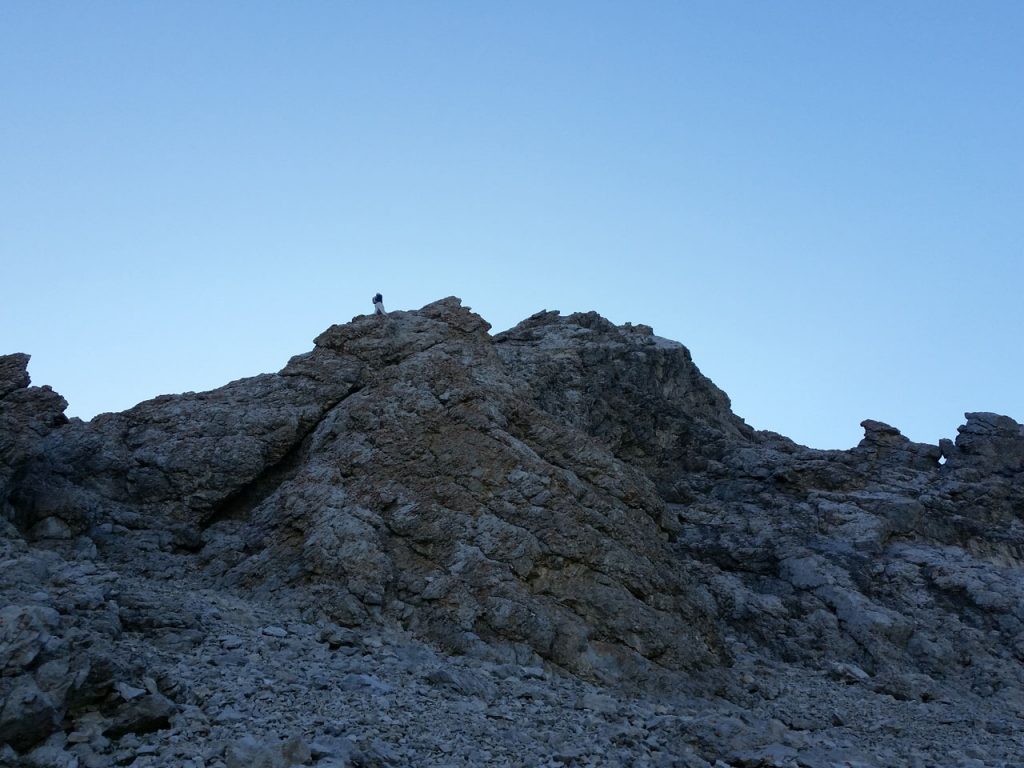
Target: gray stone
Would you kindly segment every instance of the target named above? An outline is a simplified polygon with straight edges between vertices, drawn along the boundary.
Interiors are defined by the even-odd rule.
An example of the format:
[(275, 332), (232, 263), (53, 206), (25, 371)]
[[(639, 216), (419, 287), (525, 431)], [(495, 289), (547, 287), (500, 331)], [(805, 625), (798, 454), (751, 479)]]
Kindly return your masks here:
[(77, 755), (64, 749), (63, 743), (51, 744), (49, 742), (34, 749), (22, 758), (21, 763), (26, 768), (79, 768), (80, 760)]
[(360, 645), (360, 635), (356, 632), (350, 629), (346, 629), (333, 624), (329, 624), (321, 629), (318, 635), (320, 641), (325, 643), (332, 648), (349, 647)]
[(338, 686), (344, 690), (355, 691), (365, 690), (377, 694), (385, 694), (390, 693), (394, 690), (393, 686), (375, 675), (365, 674), (348, 674), (338, 681)]
[(41, 606), (28, 606), (8, 605), (0, 610), (0, 674), (13, 675), (32, 664), (47, 646), (60, 625), (60, 616), (54, 609)]
[(251, 735), (247, 735), (226, 747), (224, 756), (226, 768), (289, 768), (289, 764), (276, 746), (259, 741)]
[(114, 685), (118, 692), (125, 701), (131, 701), (147, 693), (146, 689), (134, 687), (126, 683), (121, 682)]
[(218, 712), (214, 719), (217, 723), (233, 723), (240, 722), (246, 719), (246, 716), (234, 707), (226, 707), (219, 712)]
[(50, 695), (39, 690), (34, 681), (26, 675), (16, 679), (13, 686), (5, 696), (0, 713), (0, 744), (6, 743), (18, 750), (25, 750), (42, 740), (55, 730), (60, 718), (60, 711)]
[(64, 521), (57, 517), (51, 516), (43, 519), (36, 523), (32, 528), (29, 535), (35, 539), (54, 539), (67, 540), (73, 538), (73, 534), (71, 529)]
[(281, 745), (281, 753), (285, 763), (291, 765), (303, 765), (309, 762), (312, 758), (312, 753), (310, 747), (301, 735), (297, 734), (290, 737)]
[(456, 692), (461, 695), (475, 697), (488, 702), (493, 701), (497, 695), (497, 688), (491, 681), (480, 675), (466, 671), (444, 667), (439, 667), (426, 673), (423, 678), (433, 685)]
[(348, 738), (323, 735), (316, 738), (309, 743), (310, 754), (319, 764), (326, 759), (332, 759), (346, 766), (357, 748)]
[(130, 733), (143, 734), (169, 727), (170, 719), (179, 710), (174, 703), (160, 694), (145, 694), (122, 704), (118, 709), (111, 723), (104, 731), (104, 735), (113, 738), (119, 738)]

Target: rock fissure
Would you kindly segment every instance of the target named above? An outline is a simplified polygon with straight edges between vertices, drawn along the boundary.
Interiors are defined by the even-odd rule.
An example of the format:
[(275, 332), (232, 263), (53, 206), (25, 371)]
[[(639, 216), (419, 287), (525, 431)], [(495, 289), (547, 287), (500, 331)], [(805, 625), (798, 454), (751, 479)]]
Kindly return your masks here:
[(355, 386), (341, 398), (332, 402), (325, 408), (323, 416), (299, 435), (293, 445), (274, 463), (265, 468), (261, 473), (220, 501), (212, 511), (201, 519), (199, 525), (202, 531), (224, 520), (246, 520), (251, 512), (297, 473), (309, 448), (309, 444), (313, 434), (329, 415), (331, 411), (349, 397), (358, 393), (362, 387)]

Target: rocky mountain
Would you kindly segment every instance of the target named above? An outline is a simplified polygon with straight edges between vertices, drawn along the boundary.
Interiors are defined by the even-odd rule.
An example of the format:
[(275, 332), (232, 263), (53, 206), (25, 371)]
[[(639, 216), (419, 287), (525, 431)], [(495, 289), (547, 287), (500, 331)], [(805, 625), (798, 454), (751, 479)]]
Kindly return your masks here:
[(540, 312), (501, 335), (453, 297), (415, 311), (363, 317), (328, 329), (279, 372), (233, 382), (211, 392), (164, 396), (87, 422), (63, 417), (66, 402), (49, 388), (29, 386), (27, 354), (0, 358), (0, 766), (501, 766), (1024, 765), (1024, 427), (1006, 416), (970, 412), (955, 441), (915, 444), (886, 424), (865, 420), (862, 443), (849, 451), (819, 451), (749, 427), (731, 411), (728, 397), (699, 371), (686, 348), (641, 325), (616, 326), (594, 313)]

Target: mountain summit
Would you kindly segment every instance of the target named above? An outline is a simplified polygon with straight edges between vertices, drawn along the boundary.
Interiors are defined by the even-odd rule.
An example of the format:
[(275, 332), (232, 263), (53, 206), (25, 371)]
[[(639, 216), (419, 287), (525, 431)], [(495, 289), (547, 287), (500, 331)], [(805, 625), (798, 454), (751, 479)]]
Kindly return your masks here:
[[(851, 451), (816, 451), (748, 426), (732, 412), (728, 397), (700, 372), (686, 348), (639, 325), (616, 326), (595, 313), (540, 312), (501, 334), (452, 296), (414, 311), (365, 316), (329, 328), (279, 372), (236, 381), (210, 392), (165, 396), (85, 422), (63, 418), (66, 402), (48, 388), (29, 387), (26, 354), (0, 356), (0, 491), (3, 586), (0, 741), (15, 755), (35, 748), (52, 734), (100, 721), (106, 734), (185, 729), (183, 713), (229, 695), (180, 681), (182, 660), (219, 641), (210, 631), (220, 599), (284, 607), (331, 649), (384, 631), (440, 652), (437, 675), (460, 688), (448, 660), (476, 660), (477, 696), (489, 673), (510, 665), (641, 697), (669, 690), (769, 712), (780, 727), (814, 732), (843, 727), (850, 717), (829, 710), (839, 689), (900, 702), (912, 722), (938, 701), (955, 701), (996, 723), (1024, 715), (1024, 550), (1024, 428), (1006, 416), (971, 412), (954, 443), (914, 444), (889, 425), (865, 420), (865, 438)], [(681, 736), (669, 754), (712, 762), (744, 739), (705, 736), (697, 751)], [(192, 590), (184, 627), (167, 622), (168, 583)], [(835, 749), (878, 751), (884, 743), (847, 728)], [(138, 698), (157, 710), (151, 727), (124, 723)], [(1021, 739), (994, 726), (987, 743), (1009, 755)], [(742, 745), (753, 756), (775, 739), (762, 723)], [(907, 740), (894, 765), (929, 740), (920, 734)], [(806, 738), (793, 754), (832, 754)], [(108, 753), (99, 741), (89, 748), (100, 766)], [(134, 592), (114, 589), (119, 577), (136, 585)], [(773, 709), (800, 688), (785, 714)], [(436, 764), (414, 751), (409, 764)], [(118, 686), (140, 686), (135, 698)]]

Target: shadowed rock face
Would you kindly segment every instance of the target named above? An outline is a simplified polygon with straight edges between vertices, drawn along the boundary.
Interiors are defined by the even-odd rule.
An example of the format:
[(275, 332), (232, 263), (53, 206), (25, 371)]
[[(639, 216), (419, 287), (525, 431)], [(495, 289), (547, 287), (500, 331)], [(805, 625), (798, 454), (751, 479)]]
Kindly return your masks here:
[[(621, 331), (591, 314), (549, 326), (553, 339), (567, 328), (587, 331), (572, 376), (599, 375), (593, 398), (571, 416), (542, 408), (551, 383), (532, 384), (530, 374), (541, 362), (524, 350), (507, 356), (488, 334), (489, 325), (453, 298), (413, 312), (364, 317), (323, 332), (313, 352), (293, 359), (281, 373), (235, 382), (213, 392), (156, 398), (129, 411), (63, 427), (29, 464), (13, 497), (24, 531), (39, 525), (105, 535), (125, 527), (160, 537), (161, 546), (200, 549), (224, 583), (279, 589), (316, 584), (315, 602), (330, 616), (348, 625), (385, 615), (398, 616), (410, 627), (460, 650), (484, 640), (528, 656), (533, 653), (581, 673), (600, 676), (648, 662), (675, 670), (720, 665), (727, 660), (713, 616), (686, 563), (678, 560), (661, 525), (666, 508), (649, 476), (622, 458), (638, 457), (653, 419), (618, 428), (611, 416), (630, 401), (630, 391), (618, 392), (620, 378), (638, 389), (634, 401), (657, 395), (704, 435), (721, 423), (739, 432), (724, 395), (697, 372), (684, 348), (655, 340), (649, 334)], [(682, 413), (690, 399), (704, 410), (694, 418)], [(661, 378), (651, 385), (643, 365)]]
[(26, 353), (0, 355), (0, 511), (5, 520), (20, 520), (24, 528), (34, 521), (31, 516), (24, 516), (22, 511), (12, 507), (10, 500), (20, 484), (20, 475), (28, 464), (41, 455), (43, 439), (55, 429), (68, 423), (63, 411), (68, 407), (66, 401), (48, 387), (31, 387), (27, 367), (30, 357)]
[(497, 351), (512, 372), (527, 384), (529, 399), (560, 422), (586, 433), (618, 458), (644, 470), (666, 500), (674, 501), (689, 474), (706, 473), (718, 465), (734, 444), (746, 445), (756, 438), (753, 430), (732, 413), (728, 396), (701, 374), (684, 345), (654, 336), (651, 327), (641, 325), (617, 327), (595, 313), (576, 313), (562, 319), (557, 312), (541, 312), (494, 339)]
[(227, 580), (283, 586), (309, 580), (326, 588), (319, 593), (330, 616), (348, 625), (383, 612), (402, 616), (407, 625), (461, 651), (482, 639), (549, 659), (578, 672), (601, 675), (612, 657), (616, 664), (647, 660), (675, 669), (719, 664), (725, 659), (711, 614), (696, 599), (688, 570), (675, 560), (658, 523), (664, 507), (649, 479), (585, 434), (536, 407), (522, 377), (497, 354), (486, 323), (451, 299), (416, 312), (365, 318), (329, 329), (316, 340), (318, 352), (353, 360), (364, 372), (358, 391), (330, 410), (306, 441), (295, 472), (246, 514), (241, 534), (250, 555), (226, 572)]
[[(86, 535), (112, 558), (131, 556), (159, 567), (162, 553), (192, 552), (210, 585), (287, 596), (297, 605), (348, 627), (392, 621), (455, 652), (484, 652), (523, 663), (540, 658), (592, 679), (619, 680), (660, 670), (695, 672), (758, 659), (856, 670), (896, 697), (937, 697), (945, 687), (991, 695), (1024, 689), (1024, 588), (1021, 576), (1024, 535), (1024, 431), (1012, 418), (970, 413), (957, 439), (934, 446), (913, 443), (888, 424), (865, 420), (865, 439), (850, 451), (814, 451), (773, 433), (757, 432), (732, 413), (728, 397), (698, 371), (685, 347), (655, 336), (647, 326), (615, 326), (597, 315), (543, 312), (492, 338), (487, 323), (451, 297), (414, 311), (362, 317), (328, 329), (280, 372), (241, 380), (207, 393), (166, 396), (85, 423), (63, 419), (64, 401), (47, 388), (28, 387), (25, 355), (0, 356), (0, 496), (8, 538), (57, 539)], [(61, 699), (47, 693), (27, 742), (60, 718)], [(59, 618), (24, 615), (59, 634)]]

